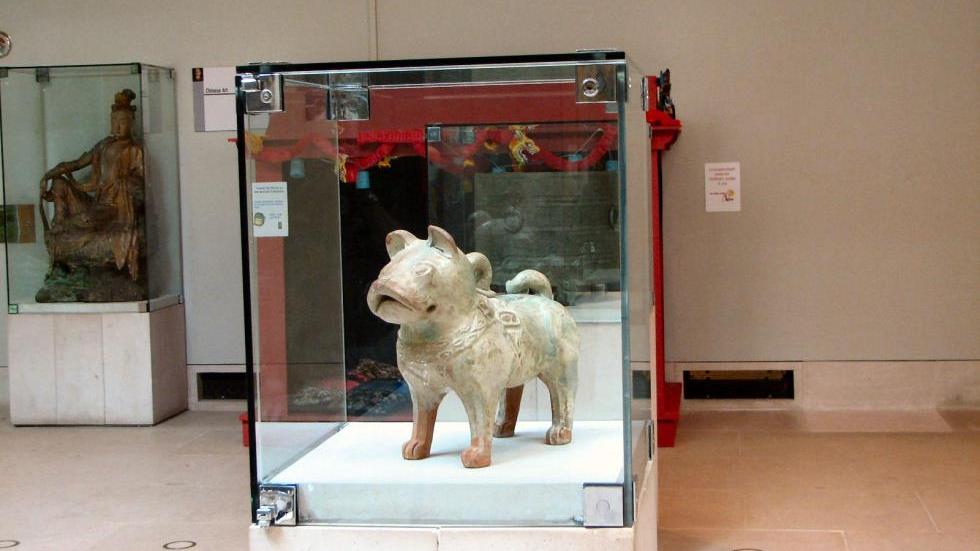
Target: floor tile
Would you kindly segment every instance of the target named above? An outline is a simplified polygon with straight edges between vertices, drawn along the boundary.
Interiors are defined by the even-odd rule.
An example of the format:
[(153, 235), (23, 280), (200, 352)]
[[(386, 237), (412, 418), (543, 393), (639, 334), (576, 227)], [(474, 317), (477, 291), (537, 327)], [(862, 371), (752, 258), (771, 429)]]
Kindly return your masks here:
[(742, 492), (735, 490), (708, 490), (661, 488), (658, 507), (659, 517), (659, 527), (665, 529), (738, 529), (745, 527), (745, 510)]
[(248, 449), (241, 446), (238, 413), (188, 412), (153, 427), (14, 427), (9, 424), (6, 369), (0, 369), (0, 496), (0, 538), (20, 541), (17, 551), (118, 550), (133, 551), (161, 549), (166, 542), (182, 539), (198, 542), (194, 550), (239, 551), (247, 548), (250, 511)]
[(239, 428), (233, 429), (219, 429), (209, 430), (176, 449), (177, 454), (199, 454), (240, 455), (248, 449), (242, 445), (242, 434)]
[(233, 426), (240, 428), (239, 412), (188, 411), (171, 418), (151, 428), (151, 430), (166, 430), (173, 429), (190, 428), (195, 430), (213, 428), (229, 428)]
[(659, 551), (731, 551), (735, 549), (756, 549), (768, 551), (847, 551), (843, 533), (834, 531), (789, 531), (735, 530), (728, 531), (714, 530), (667, 530), (661, 529), (658, 534)]
[(722, 431), (705, 431), (688, 429), (678, 432), (674, 448), (670, 448), (676, 456), (696, 456), (703, 457), (707, 455), (715, 455), (730, 456), (738, 453), (740, 444), (740, 434), (736, 432)]
[(814, 453), (813, 455), (788, 457), (782, 456), (740, 457), (732, 469), (732, 477), (737, 488), (756, 491), (786, 491), (858, 489), (862, 491), (885, 491), (899, 487), (911, 488), (906, 475), (908, 469), (890, 464), (890, 458), (874, 459), (865, 459), (833, 454)]
[(927, 533), (919, 534), (900, 534), (877, 531), (846, 531), (845, 536), (849, 551), (980, 551), (980, 540), (974, 535)]
[(740, 454), (751, 457), (785, 457), (808, 456), (815, 453), (834, 454), (845, 452), (868, 440), (867, 438), (859, 435), (830, 433), (811, 433), (796, 431), (787, 431), (781, 432), (745, 432), (740, 434), (739, 450)]
[(741, 432), (746, 431), (779, 431), (800, 430), (802, 425), (802, 417), (800, 413), (793, 411), (693, 411), (684, 413), (679, 426), (683, 431), (694, 430), (727, 431)]
[(166, 454), (193, 440), (205, 432), (206, 429), (153, 431), (138, 427), (19, 427), (4, 435), (4, 448), (10, 453), (29, 453), (38, 457), (57, 457), (64, 454), (79, 453), (152, 453)]
[(742, 482), (736, 477), (737, 455), (734, 454), (730, 457), (714, 454), (702, 457), (676, 454), (674, 449), (662, 449), (660, 455), (660, 461), (658, 468), (659, 484), (661, 488), (696, 489), (735, 489), (742, 486)]
[(869, 491), (862, 489), (839, 489), (817, 490), (790, 487), (748, 491), (744, 497), (747, 528), (765, 529), (844, 530), (888, 530), (898, 533), (913, 533), (928, 532), (934, 528), (928, 514), (913, 491), (904, 489)]
[(933, 410), (926, 411), (826, 411), (808, 412), (802, 415), (802, 429), (809, 432), (884, 433), (899, 432), (903, 433), (914, 432), (948, 432), (952, 429), (939, 413)]
[[(971, 534), (980, 542), (980, 484), (964, 484), (960, 482), (949, 481), (936, 483), (927, 487), (922, 487), (918, 490), (918, 494), (940, 532)], [(975, 468), (980, 469), (980, 463), (976, 463)]]
[[(98, 525), (85, 528), (80, 527), (76, 532), (57, 528), (53, 529), (38, 529), (15, 531), (13, 536), (0, 535), (0, 540), (13, 539), (19, 543), (16, 547), (10, 548), (14, 551), (67, 551), (88, 549), (111, 532), (111, 527), (107, 525)], [(159, 547), (149, 549), (156, 551)], [(127, 550), (131, 548), (122, 547)]]
[(139, 523), (119, 525), (115, 530), (83, 550), (90, 551), (120, 550), (135, 551), (155, 551), (163, 548), (163, 545), (177, 541), (186, 541), (195, 543), (193, 551), (242, 551), (248, 549), (248, 522), (228, 523), (206, 522), (208, 523), (169, 523), (153, 524)]

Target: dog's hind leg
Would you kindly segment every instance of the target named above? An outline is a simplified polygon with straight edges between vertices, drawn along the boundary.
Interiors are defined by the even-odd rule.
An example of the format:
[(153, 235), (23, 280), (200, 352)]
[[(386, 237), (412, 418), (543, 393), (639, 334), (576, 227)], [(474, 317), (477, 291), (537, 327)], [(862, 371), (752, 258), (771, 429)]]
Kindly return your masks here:
[(562, 375), (546, 374), (539, 376), (548, 389), (550, 395), (552, 412), (552, 424), (545, 437), (545, 443), (551, 445), (561, 445), (571, 443), (575, 395), (577, 380), (574, 369)]
[(515, 431), (517, 418), (520, 408), (524, 386), (523, 384), (515, 387), (508, 388), (502, 393), (497, 415), (494, 431), (494, 436), (502, 438), (513, 436)]

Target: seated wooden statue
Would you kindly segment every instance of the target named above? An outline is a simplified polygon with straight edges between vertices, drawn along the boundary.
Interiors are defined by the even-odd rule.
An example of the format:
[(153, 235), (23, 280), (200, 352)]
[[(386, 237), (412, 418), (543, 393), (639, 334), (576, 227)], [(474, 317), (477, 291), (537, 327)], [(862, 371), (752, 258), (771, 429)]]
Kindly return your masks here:
[[(45, 244), (50, 258), (50, 267), (43, 286), (36, 296), (37, 302), (98, 302), (144, 300), (147, 293), (142, 266), (145, 262), (143, 219), (144, 198), (144, 166), (142, 145), (133, 139), (131, 132), (135, 109), (132, 103), (136, 96), (132, 90), (125, 89), (116, 94), (111, 109), (111, 135), (105, 138), (76, 160), (60, 163), (44, 174), (40, 182), (40, 215), (43, 223)], [(90, 175), (83, 181), (77, 181), (72, 173), (91, 166)], [(43, 202), (54, 203), (54, 214), (49, 224)]]

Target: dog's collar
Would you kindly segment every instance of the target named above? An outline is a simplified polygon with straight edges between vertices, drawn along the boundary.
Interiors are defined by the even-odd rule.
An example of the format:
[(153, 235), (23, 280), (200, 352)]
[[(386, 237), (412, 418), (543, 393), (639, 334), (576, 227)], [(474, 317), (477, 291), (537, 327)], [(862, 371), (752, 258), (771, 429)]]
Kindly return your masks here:
[(431, 351), (439, 360), (447, 360), (460, 354), (471, 347), (475, 341), (496, 322), (503, 326), (510, 342), (516, 348), (521, 326), (520, 320), (514, 311), (495, 307), (490, 304), (489, 297), (481, 296), (478, 300), (473, 314), (465, 326), (448, 337), (435, 341), (428, 342), (420, 341), (405, 342), (399, 338), (398, 347), (409, 347), (415, 350)]

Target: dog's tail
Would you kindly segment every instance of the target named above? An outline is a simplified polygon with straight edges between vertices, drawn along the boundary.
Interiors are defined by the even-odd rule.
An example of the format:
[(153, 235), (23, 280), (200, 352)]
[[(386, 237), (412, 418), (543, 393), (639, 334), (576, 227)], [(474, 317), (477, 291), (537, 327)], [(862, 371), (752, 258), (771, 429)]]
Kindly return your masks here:
[(549, 299), (553, 299), (553, 294), (551, 284), (545, 275), (538, 271), (529, 269), (520, 272), (513, 278), (507, 281), (505, 285), (507, 293), (514, 294), (526, 293), (543, 296)]

